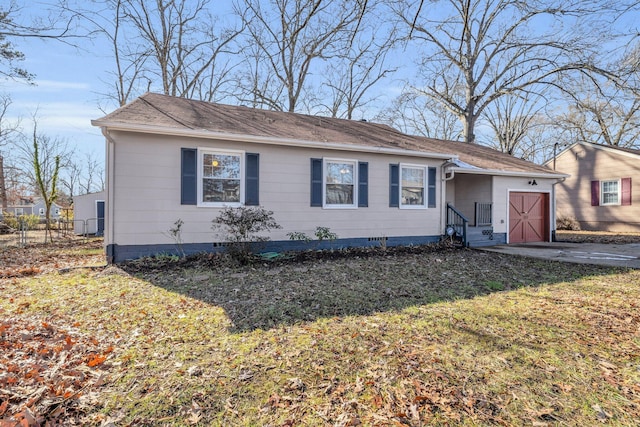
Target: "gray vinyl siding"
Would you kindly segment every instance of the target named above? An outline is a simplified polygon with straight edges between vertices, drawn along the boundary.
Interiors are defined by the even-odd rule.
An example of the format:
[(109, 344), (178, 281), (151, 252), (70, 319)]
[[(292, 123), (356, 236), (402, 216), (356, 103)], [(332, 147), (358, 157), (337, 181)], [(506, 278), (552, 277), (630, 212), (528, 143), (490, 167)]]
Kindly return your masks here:
[[(106, 244), (131, 245), (166, 244), (173, 243), (167, 232), (178, 218), (184, 221), (182, 237), (185, 243), (205, 243), (219, 240), (211, 229), (211, 220), (219, 213), (220, 208), (181, 205), (181, 148), (208, 148), (238, 150), (260, 154), (259, 167), (260, 205), (275, 212), (274, 217), (284, 227), (269, 234), (272, 240), (287, 240), (287, 232), (298, 231), (311, 234), (317, 226), (328, 227), (341, 238), (411, 236), (436, 236), (441, 234), (441, 199), (440, 160), (375, 154), (219, 141), (191, 138), (114, 132), (115, 152), (113, 191), (113, 238), (107, 234)], [(310, 159), (324, 157), (350, 159), (368, 163), (368, 206), (355, 209), (326, 209), (310, 206)], [(436, 209), (401, 209), (389, 207), (389, 163), (408, 163), (436, 167)]]

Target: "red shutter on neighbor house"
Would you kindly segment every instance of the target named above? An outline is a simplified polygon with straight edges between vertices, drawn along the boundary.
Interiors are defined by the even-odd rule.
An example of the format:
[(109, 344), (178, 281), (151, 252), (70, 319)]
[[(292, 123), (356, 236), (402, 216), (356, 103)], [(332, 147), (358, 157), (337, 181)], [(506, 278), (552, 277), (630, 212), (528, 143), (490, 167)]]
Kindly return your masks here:
[(631, 182), (631, 178), (622, 178), (621, 181), (621, 205), (626, 206), (628, 206), (632, 204)]
[(600, 181), (591, 181), (591, 206), (599, 206), (600, 204)]

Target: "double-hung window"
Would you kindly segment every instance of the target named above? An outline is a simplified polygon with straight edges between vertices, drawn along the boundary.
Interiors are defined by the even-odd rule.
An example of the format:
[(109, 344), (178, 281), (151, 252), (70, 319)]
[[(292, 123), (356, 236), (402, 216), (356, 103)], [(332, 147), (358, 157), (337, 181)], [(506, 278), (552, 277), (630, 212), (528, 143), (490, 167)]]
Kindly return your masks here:
[(324, 207), (342, 207), (349, 208), (356, 207), (355, 201), (357, 200), (357, 188), (355, 184), (357, 181), (357, 162), (349, 160), (337, 160), (325, 159), (324, 164)]
[(630, 177), (619, 178), (621, 179), (599, 180), (595, 180), (591, 181), (591, 206), (614, 206), (618, 205), (623, 206), (630, 206), (632, 203), (632, 181)]
[(400, 202), (402, 208), (422, 208), (426, 207), (425, 198), (425, 192), (427, 184), (426, 177), (427, 179), (426, 167), (419, 166), (401, 165), (401, 172), (400, 189), (401, 195)]
[(210, 148), (181, 148), (181, 205), (195, 205), (203, 207), (216, 207), (250, 205), (259, 206), (259, 154), (240, 151)]
[(333, 208), (355, 208), (368, 206), (368, 163), (349, 159), (321, 158), (311, 158), (311, 172), (310, 205), (314, 207)]
[(201, 205), (218, 204), (231, 205), (240, 204), (243, 199), (243, 187), (242, 183), (243, 169), (243, 153), (239, 152), (215, 151), (199, 150), (199, 170), (201, 177), (199, 181), (199, 200)]
[(619, 180), (609, 180), (607, 181), (601, 181), (601, 205), (616, 205), (620, 204), (619, 191)]
[(409, 164), (389, 164), (389, 206), (404, 209), (411, 209), (436, 208), (436, 168), (419, 165)]

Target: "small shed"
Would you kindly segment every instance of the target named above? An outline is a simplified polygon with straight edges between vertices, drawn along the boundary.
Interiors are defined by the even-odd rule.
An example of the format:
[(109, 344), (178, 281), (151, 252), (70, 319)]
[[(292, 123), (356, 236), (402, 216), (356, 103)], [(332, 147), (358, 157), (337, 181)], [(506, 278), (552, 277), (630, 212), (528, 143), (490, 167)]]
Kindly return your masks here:
[(105, 202), (105, 191), (91, 193), (74, 197), (74, 232), (79, 235), (86, 234), (101, 236), (104, 234)]

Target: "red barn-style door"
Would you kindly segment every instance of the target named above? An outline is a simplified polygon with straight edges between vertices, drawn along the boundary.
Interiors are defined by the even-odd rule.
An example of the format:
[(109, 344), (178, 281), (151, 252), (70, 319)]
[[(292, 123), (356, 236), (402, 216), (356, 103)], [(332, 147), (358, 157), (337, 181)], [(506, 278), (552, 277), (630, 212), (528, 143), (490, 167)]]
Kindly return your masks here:
[(549, 195), (545, 193), (514, 192), (509, 195), (509, 243), (518, 243), (541, 242), (549, 240)]

